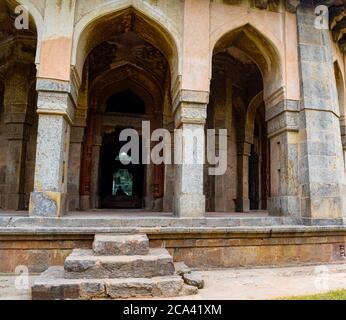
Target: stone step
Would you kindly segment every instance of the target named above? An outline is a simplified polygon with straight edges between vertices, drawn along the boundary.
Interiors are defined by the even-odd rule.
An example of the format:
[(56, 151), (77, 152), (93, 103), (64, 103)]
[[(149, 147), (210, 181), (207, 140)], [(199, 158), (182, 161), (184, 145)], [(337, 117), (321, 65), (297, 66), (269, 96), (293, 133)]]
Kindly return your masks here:
[(64, 267), (51, 267), (39, 277), (35, 281), (32, 287), (32, 300), (66, 300), (70, 299), (74, 300), (109, 299), (149, 298), (158, 297), (164, 298), (193, 295), (199, 293), (196, 288), (184, 285), (181, 277), (177, 276), (155, 277), (150, 279), (144, 278), (112, 279), (68, 279), (64, 278)]
[(147, 255), (149, 252), (149, 240), (147, 236), (143, 234), (135, 234), (131, 235), (127, 234), (96, 234), (93, 244), (93, 250), (95, 255), (104, 256), (119, 255), (117, 256), (128, 255)]
[(174, 273), (174, 268), (173, 259), (166, 249), (156, 248), (154, 249), (150, 249), (148, 255), (120, 256), (94, 256), (92, 250), (83, 250), (75, 249), (72, 253), (65, 261), (65, 277), (69, 279), (77, 278), (78, 279), (84, 278), (88, 279), (111, 278), (146, 278), (173, 275)]

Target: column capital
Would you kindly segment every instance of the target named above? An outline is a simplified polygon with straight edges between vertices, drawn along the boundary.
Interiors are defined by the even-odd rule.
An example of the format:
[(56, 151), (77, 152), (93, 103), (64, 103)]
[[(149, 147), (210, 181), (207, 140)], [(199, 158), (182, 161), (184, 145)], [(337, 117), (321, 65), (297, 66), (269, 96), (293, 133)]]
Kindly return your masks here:
[(176, 128), (180, 128), (182, 124), (200, 124), (204, 125), (206, 121), (207, 115), (207, 105), (209, 101), (209, 92), (189, 91), (181, 90), (178, 95), (177, 95), (173, 104), (173, 108), (175, 123)]
[(268, 125), (268, 137), (271, 138), (285, 131), (292, 131), (299, 132), (299, 120), (300, 102), (296, 100), (283, 99), (279, 102), (266, 110), (266, 121)]
[(240, 141), (238, 142), (237, 143), (237, 148), (238, 152), (237, 152), (239, 156), (250, 156), (251, 152), (251, 143), (249, 142), (244, 141)]
[(49, 84), (53, 86), (49, 87), (48, 83), (49, 82), (45, 82), (46, 87), (42, 86), (42, 82), (37, 85), (38, 94), (37, 111), (38, 114), (55, 115), (59, 115), (63, 116), (68, 123), (71, 124), (73, 123), (75, 110), (75, 101), (73, 97), (69, 91), (66, 91), (68, 88), (61, 84), (61, 86), (56, 82), (52, 81)]
[(179, 106), (183, 103), (190, 104), (194, 104), (199, 105), (197, 104), (203, 105), (207, 105), (209, 102), (209, 92), (202, 91), (198, 91), (179, 89), (181, 90), (178, 90), (173, 98), (173, 113), (175, 113)]

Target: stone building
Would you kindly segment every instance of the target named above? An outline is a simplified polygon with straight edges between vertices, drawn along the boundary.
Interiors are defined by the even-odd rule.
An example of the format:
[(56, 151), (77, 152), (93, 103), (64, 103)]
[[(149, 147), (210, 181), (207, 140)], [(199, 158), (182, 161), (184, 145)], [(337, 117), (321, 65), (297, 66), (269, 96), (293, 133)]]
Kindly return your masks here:
[[(193, 264), (202, 263), (221, 266), (270, 263), (275, 255), (277, 263), (297, 261), (330, 261), (343, 258), (345, 202), (345, 79), (346, 10), (341, 0), (322, 2), (329, 8), (327, 28), (323, 26), (324, 12), (314, 10), (319, 3), (314, 1), (238, 0), (0, 0), (0, 241), (0, 256), (9, 258), (0, 269), (8, 270), (23, 260), (35, 268), (35, 253), (46, 265), (58, 261), (57, 252), (63, 256), (76, 244), (90, 246), (90, 234), (98, 228), (145, 228), (154, 245), (165, 245)], [(178, 128), (227, 129), (228, 170), (222, 176), (208, 176), (208, 165), (135, 165), (124, 167), (119, 163), (119, 132), (126, 127), (142, 131), (142, 121), (150, 121), (150, 131), (163, 127), (171, 132)], [(17, 5), (24, 5), (29, 11), (29, 28), (20, 29), (15, 27), (20, 12), (16, 12)], [(120, 185), (128, 191), (127, 197), (116, 193)], [(232, 227), (250, 227), (241, 234)], [(281, 233), (279, 239), (272, 239), (273, 232)], [(234, 239), (240, 240), (238, 249), (234, 249)], [(161, 232), (159, 227), (169, 227), (171, 231)], [(196, 151), (203, 154), (207, 147), (203, 146)], [(210, 253), (214, 260), (204, 259)]]

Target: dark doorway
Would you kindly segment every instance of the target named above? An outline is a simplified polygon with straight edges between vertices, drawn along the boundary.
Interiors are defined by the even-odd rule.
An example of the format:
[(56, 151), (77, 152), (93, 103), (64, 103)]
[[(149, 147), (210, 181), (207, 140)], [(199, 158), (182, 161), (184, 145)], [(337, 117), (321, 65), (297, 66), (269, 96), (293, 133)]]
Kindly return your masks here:
[[(119, 208), (128, 209), (139, 209), (143, 207), (144, 174), (144, 166), (141, 164), (132, 164), (124, 165), (121, 161), (121, 159), (130, 159), (132, 154), (120, 154), (120, 151), (123, 145), (128, 142), (120, 142), (119, 139), (120, 130), (117, 131), (105, 136), (104, 135), (101, 153), (101, 175), (100, 184), (101, 206), (106, 209), (115, 209)], [(140, 151), (141, 149), (141, 142), (140, 144)]]

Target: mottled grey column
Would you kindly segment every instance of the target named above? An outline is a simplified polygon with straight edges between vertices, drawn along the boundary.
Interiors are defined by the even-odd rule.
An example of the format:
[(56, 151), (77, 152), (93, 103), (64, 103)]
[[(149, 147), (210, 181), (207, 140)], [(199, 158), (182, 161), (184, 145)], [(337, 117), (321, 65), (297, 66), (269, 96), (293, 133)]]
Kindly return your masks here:
[(92, 162), (91, 183), (91, 198), (90, 200), (91, 204), (91, 208), (99, 208), (101, 207), (101, 203), (99, 190), (100, 168), (100, 158), (102, 142), (102, 136), (95, 136), (94, 138), (92, 150)]
[(266, 102), (266, 118), (268, 129), (268, 136), (270, 143), (270, 192), (268, 202), (268, 209), (271, 215), (282, 216), (286, 216), (300, 218), (299, 178), (298, 154), (299, 142), (299, 101), (293, 100), (282, 100), (278, 102)]
[(68, 185), (67, 189), (68, 193), (68, 210), (71, 211), (80, 210), (80, 173), (81, 165), (82, 145), (84, 137), (84, 132), (85, 130), (83, 121), (78, 121), (81, 126), (76, 126), (76, 123), (71, 129), (71, 139), (69, 156), (68, 179)]
[(189, 153), (192, 151), (195, 159), (204, 159), (205, 147), (205, 141), (204, 130), (206, 119), (206, 111), (209, 95), (209, 93), (184, 91), (180, 93), (174, 105), (175, 125), (177, 129), (190, 130), (197, 132), (201, 132), (201, 134), (196, 136), (199, 142), (199, 147), (196, 148), (185, 141), (181, 144), (175, 144), (175, 148), (180, 148), (181, 152), (181, 164), (175, 164), (175, 195), (174, 208), (175, 214), (181, 217), (202, 217), (205, 213), (205, 200), (203, 184), (204, 164), (197, 160), (197, 164), (192, 164), (187, 161)]
[(341, 223), (345, 210), (344, 204), (345, 188), (345, 180), (339, 118), (339, 112), (332, 53), (330, 30), (319, 30), (314, 27), (314, 8), (302, 4), (297, 8), (298, 35), (301, 78), (301, 91), (300, 132), (300, 159), (299, 157), (301, 192), (301, 211), (303, 219), (308, 223), (316, 224), (335, 223)]
[(31, 216), (53, 217), (60, 216), (64, 214), (66, 210), (67, 174), (69, 149), (70, 143), (70, 129), (72, 122), (74, 110), (74, 104), (69, 93), (65, 88), (65, 84), (61, 86), (54, 83), (42, 83), (45, 90), (39, 91), (38, 100), (38, 111), (39, 116), (35, 175), (34, 192), (31, 194), (29, 211)]

